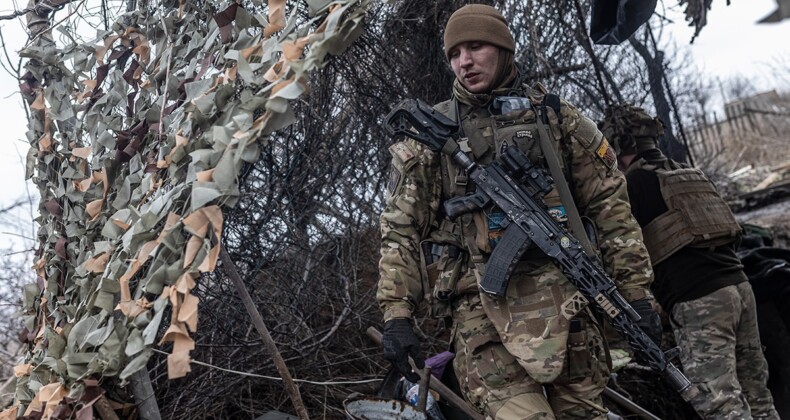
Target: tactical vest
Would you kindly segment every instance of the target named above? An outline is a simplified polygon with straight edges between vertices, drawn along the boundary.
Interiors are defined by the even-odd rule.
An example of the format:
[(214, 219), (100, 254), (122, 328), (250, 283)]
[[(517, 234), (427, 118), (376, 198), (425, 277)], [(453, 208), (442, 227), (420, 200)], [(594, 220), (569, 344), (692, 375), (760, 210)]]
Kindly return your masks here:
[(662, 166), (649, 163), (643, 158), (628, 167), (627, 172), (639, 169), (654, 171), (658, 176), (661, 195), (669, 210), (656, 218), (642, 228), (645, 244), (654, 266), (658, 264), (685, 246), (700, 248), (713, 248), (731, 242), (739, 235), (741, 228), (728, 205), (718, 193), (712, 182), (698, 169), (685, 167), (675, 162), (668, 161)]
[[(545, 156), (540, 146), (535, 112), (531, 109), (505, 115), (491, 115), (484, 109), (476, 108), (468, 112), (456, 114), (456, 109), (450, 100), (434, 106), (437, 110), (455, 121), (460, 117), (463, 133), (467, 140), (459, 142), (459, 147), (473, 158), (478, 164), (487, 165), (499, 157), (508, 146), (515, 145), (533, 161), (547, 169)], [(497, 238), (503, 233), (497, 226), (505, 216), (498, 213), (496, 208), (489, 208), (484, 211), (467, 214), (452, 222), (443, 218), (440, 222), (440, 231), (453, 231), (451, 236), (460, 237), (457, 241), (468, 254), (469, 262), (473, 267), (478, 281), (482, 274), (484, 265), (493, 249)], [(468, 181), (467, 174), (448, 155), (442, 154), (441, 159), (442, 196), (443, 200), (465, 195), (473, 191), (474, 186)], [(570, 151), (560, 146), (562, 137), (558, 112), (547, 106), (549, 124), (545, 124), (547, 131), (553, 138), (554, 153), (562, 157), (559, 162), (566, 180), (570, 178), (568, 172)], [(567, 224), (566, 209), (555, 186), (544, 198), (544, 202), (557, 221)], [(463, 279), (456, 287), (455, 293), (460, 294), (479, 291), (474, 277)], [(523, 259), (547, 258), (542, 252), (536, 248), (527, 252)], [(434, 297), (443, 293), (435, 289)], [(442, 287), (441, 274), (437, 286)], [(442, 235), (445, 241), (448, 235)]]
[[(536, 247), (527, 251), (515, 269), (507, 297), (495, 299), (483, 293), (480, 294), (482, 306), (497, 332), (493, 337), (475, 337), (475, 345), (481, 345), (489, 341), (501, 342), (535, 381), (542, 383), (553, 382), (564, 368), (570, 331), (570, 320), (585, 307), (578, 299), (579, 293), (542, 251)], [(463, 215), (453, 222), (444, 217), (439, 218), (439, 230), (431, 235), (450, 237), (462, 246), (456, 259), (449, 258), (449, 252), (445, 252), (438, 265), (445, 268), (433, 274), (437, 280), (433, 296), (441, 296), (441, 287), (448, 287), (451, 294), (479, 293), (478, 285), (498, 232), (492, 230), (500, 220), (496, 215), (498, 208), (493, 207)], [(488, 165), (507, 147), (514, 144), (538, 166), (548, 166), (540, 143), (537, 116), (532, 109), (501, 116), (491, 115), (484, 109), (474, 108), (459, 112), (464, 135), (468, 139), (458, 144), (479, 164)], [(442, 174), (442, 197), (445, 200), (473, 191), (466, 174), (447, 155), (442, 155), (440, 162)], [(549, 122), (545, 126), (555, 153), (559, 158), (563, 178), (569, 179), (571, 145), (562, 148), (562, 133), (557, 112), (549, 107), (546, 111)], [(562, 221), (565, 213), (556, 185), (543, 199), (558, 221)], [(450, 103), (441, 103), (435, 108), (452, 119), (457, 120)], [(453, 314), (448, 308), (447, 316)]]

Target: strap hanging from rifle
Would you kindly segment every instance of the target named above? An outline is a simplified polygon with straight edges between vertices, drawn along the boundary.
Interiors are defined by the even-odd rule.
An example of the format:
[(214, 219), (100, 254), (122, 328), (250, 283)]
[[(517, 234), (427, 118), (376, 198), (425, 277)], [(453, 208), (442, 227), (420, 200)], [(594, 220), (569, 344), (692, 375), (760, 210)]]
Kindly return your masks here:
[(546, 105), (552, 106), (559, 117), (559, 97), (551, 94), (546, 94), (537, 119), (538, 135), (541, 147), (549, 167), (550, 173), (554, 180), (562, 202), (565, 206), (569, 221), (570, 232), (578, 239), (586, 253), (593, 258), (597, 258), (597, 254), (594, 249), (586, 233), (579, 213), (567, 182), (560, 165), (559, 159), (551, 141), (551, 138), (544, 124), (544, 118), (548, 120)]

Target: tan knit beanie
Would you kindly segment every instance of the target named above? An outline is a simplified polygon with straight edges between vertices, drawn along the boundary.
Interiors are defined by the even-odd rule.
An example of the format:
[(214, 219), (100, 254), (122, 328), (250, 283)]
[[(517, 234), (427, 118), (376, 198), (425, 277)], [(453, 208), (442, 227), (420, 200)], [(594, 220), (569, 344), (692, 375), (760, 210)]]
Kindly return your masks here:
[(458, 9), (450, 17), (444, 30), (444, 52), (449, 61), (449, 52), (456, 46), (464, 42), (475, 41), (485, 42), (515, 53), (515, 41), (502, 14), (496, 9), (490, 6), (482, 4), (469, 4)]

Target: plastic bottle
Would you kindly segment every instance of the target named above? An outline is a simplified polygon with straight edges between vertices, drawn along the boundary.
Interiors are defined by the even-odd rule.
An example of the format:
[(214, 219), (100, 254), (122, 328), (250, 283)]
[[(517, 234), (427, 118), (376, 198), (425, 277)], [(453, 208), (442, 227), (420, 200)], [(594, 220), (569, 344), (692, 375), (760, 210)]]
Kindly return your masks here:
[[(429, 390), (427, 397), (425, 412), (430, 420), (445, 420), (439, 406)], [(419, 393), (419, 385), (407, 381), (407, 391), (405, 397), (407, 402), (415, 407), (418, 405)]]

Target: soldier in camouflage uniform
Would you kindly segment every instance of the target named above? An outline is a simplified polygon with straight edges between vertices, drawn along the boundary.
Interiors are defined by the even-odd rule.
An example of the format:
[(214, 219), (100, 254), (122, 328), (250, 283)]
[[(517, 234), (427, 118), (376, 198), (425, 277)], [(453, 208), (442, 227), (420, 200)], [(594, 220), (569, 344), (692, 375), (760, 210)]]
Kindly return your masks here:
[[(418, 380), (407, 360), (411, 355), (419, 369), (424, 365), (411, 321), (421, 301), (429, 300), (434, 316), (453, 320), (452, 345), (456, 353), (453, 365), (466, 400), (494, 419), (571, 418), (607, 418), (600, 395), (606, 385), (610, 370), (606, 347), (598, 320), (578, 302), (578, 293), (556, 265), (537, 248), (528, 250), (515, 269), (504, 298), (493, 298), (477, 289), (487, 260), (501, 232), (502, 213), (491, 207), (449, 221), (442, 209), (443, 201), (475, 190), (463, 171), (444, 155), (434, 153), (412, 139), (391, 145), (392, 165), (386, 206), (380, 218), (382, 241), (377, 299), (384, 314), (384, 354), (410, 381)], [(617, 170), (615, 154), (594, 123), (571, 105), (540, 88), (532, 89), (522, 82), (523, 73), (514, 63), (514, 40), (502, 15), (493, 7), (476, 4), (460, 8), (449, 18), (444, 35), (445, 53), (456, 76), (451, 99), (434, 107), (462, 125), (463, 135), (459, 145), (479, 163), (488, 165), (505, 146), (515, 144), (535, 162), (547, 169), (555, 162), (555, 188), (544, 201), (561, 224), (582, 214), (598, 231), (597, 251), (622, 293), (643, 317), (642, 327), (654, 337), (660, 333), (660, 321), (652, 308), (649, 287), (653, 275), (640, 232), (628, 205), (624, 176)], [(492, 115), (489, 106), (494, 96), (527, 96), (535, 107), (545, 107), (548, 120), (543, 126), (532, 109), (505, 115)], [(577, 237), (585, 234), (571, 227)]]
[(620, 169), (625, 171), (633, 214), (643, 229), (644, 239), (655, 270), (655, 279), (652, 289), (659, 303), (668, 312), (677, 343), (681, 350), (681, 360), (685, 374), (700, 392), (690, 402), (704, 419), (723, 419), (778, 418), (770, 392), (766, 386), (768, 372), (759, 337), (754, 295), (733, 246), (741, 229), (726, 203), (702, 172), (666, 158), (657, 147), (657, 140), (664, 132), (663, 124), (638, 107), (623, 105), (608, 109), (601, 128), (617, 152)]

